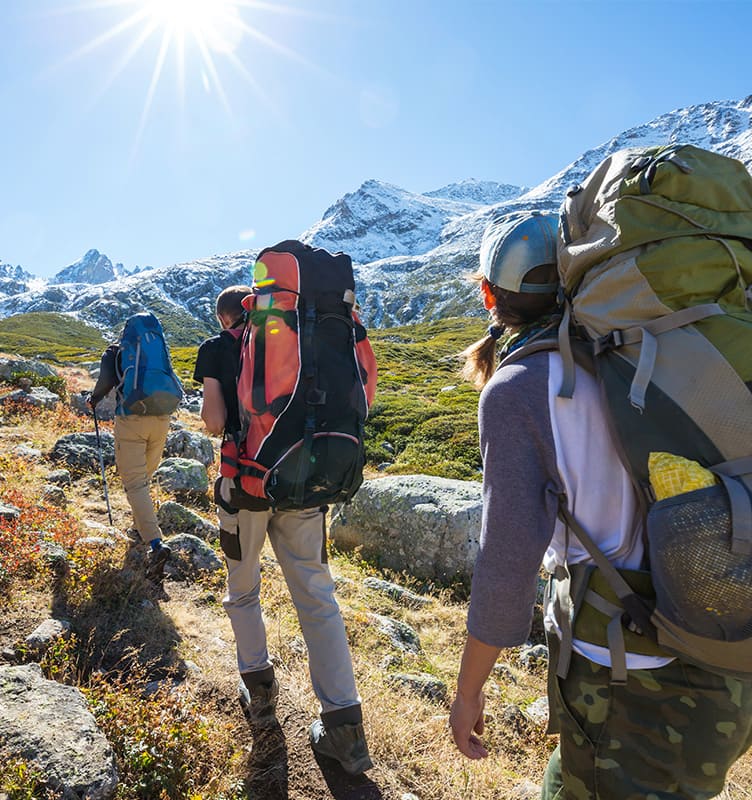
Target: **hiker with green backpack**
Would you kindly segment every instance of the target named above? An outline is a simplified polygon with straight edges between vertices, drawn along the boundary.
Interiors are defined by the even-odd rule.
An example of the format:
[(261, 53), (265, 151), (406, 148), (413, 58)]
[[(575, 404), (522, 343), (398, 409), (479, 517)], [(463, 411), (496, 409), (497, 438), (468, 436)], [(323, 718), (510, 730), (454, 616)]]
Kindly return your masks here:
[[(752, 234), (752, 180), (741, 165), (703, 151), (673, 149), (615, 154), (569, 195), (561, 214), (518, 212), (495, 219), (483, 233), (478, 280), (492, 324), (486, 337), (466, 350), (464, 374), (482, 390), (479, 406), (484, 501), (479, 553), (473, 575), (467, 637), (450, 718), (453, 740), (464, 755), (475, 760), (489, 755), (480, 738), (484, 729), (484, 685), (502, 649), (524, 644), (530, 633), (541, 563), (550, 577), (543, 610), (549, 653), (549, 732), (560, 734), (544, 778), (541, 799), (632, 800), (639, 798), (710, 798), (722, 791), (727, 770), (752, 745), (752, 547), (752, 516), (748, 515), (752, 412), (752, 316), (749, 309), (752, 260), (744, 233)], [(677, 172), (699, 182), (703, 208), (693, 209), (687, 197), (671, 201)], [(736, 182), (721, 171), (721, 185), (736, 187), (738, 203), (720, 195), (710, 177), (729, 166)], [(747, 214), (729, 214), (730, 229), (714, 222), (713, 204), (726, 212), (741, 203)]]

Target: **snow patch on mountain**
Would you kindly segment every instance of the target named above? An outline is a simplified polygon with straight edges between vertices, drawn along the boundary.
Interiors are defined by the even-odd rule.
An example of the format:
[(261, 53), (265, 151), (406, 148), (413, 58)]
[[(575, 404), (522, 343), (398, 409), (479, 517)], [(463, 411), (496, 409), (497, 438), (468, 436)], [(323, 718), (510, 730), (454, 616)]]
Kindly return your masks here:
[(526, 192), (528, 188), (491, 181), (481, 181), (474, 179), (466, 179), (459, 182), (450, 184), (439, 189), (423, 193), (427, 197), (441, 198), (458, 201), (475, 203), (479, 205), (492, 205), (511, 200)]
[[(604, 157), (622, 148), (687, 143), (711, 149), (752, 166), (752, 95), (741, 101), (720, 101), (678, 109), (623, 132), (589, 150), (547, 180), (528, 190), (500, 183), (466, 180), (421, 195), (372, 179), (330, 206), (323, 218), (300, 236), (304, 242), (351, 254), (355, 265), (356, 291), (364, 323), (371, 326), (387, 326), (457, 315), (484, 315), (475, 286), (466, 276), (477, 270), (479, 245), (486, 225), (495, 215), (523, 208), (557, 211), (569, 187), (582, 182)], [(0, 264), (0, 316), (40, 310), (69, 312), (110, 335), (131, 314), (149, 307), (161, 317), (173, 343), (194, 344), (216, 329), (213, 309), (217, 293), (231, 284), (250, 283), (256, 252), (250, 250), (159, 268), (145, 268), (136, 274), (127, 274), (97, 250), (91, 250), (79, 261), (58, 273), (49, 283), (34, 278), (19, 267)]]

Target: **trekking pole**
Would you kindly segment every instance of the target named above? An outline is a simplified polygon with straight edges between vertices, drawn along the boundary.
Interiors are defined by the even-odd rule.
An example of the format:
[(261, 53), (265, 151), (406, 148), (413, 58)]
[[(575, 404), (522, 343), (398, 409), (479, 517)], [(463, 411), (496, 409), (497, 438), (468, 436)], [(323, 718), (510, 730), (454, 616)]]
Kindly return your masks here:
[(109, 500), (103, 453), (95, 406), (92, 407), (95, 429), (103, 484), (104, 496), (106, 502), (107, 510), (110, 526), (113, 526), (113, 521), (111, 513), (111, 509)]

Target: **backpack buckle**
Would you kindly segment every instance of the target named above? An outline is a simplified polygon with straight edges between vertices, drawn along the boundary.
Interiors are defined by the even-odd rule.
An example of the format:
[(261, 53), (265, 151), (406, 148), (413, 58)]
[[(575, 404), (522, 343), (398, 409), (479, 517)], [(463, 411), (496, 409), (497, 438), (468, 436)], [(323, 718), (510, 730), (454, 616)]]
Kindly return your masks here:
[(615, 349), (621, 347), (624, 343), (623, 335), (621, 330), (614, 330), (595, 340), (593, 346), (594, 354), (597, 355), (605, 351)]

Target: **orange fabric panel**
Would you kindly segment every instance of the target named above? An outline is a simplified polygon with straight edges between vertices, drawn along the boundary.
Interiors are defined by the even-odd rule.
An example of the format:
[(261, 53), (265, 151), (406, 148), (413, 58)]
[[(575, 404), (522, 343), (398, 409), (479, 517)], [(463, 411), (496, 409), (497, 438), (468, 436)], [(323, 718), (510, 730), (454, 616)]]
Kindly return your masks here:
[[(356, 358), (360, 366), (365, 373), (365, 377), (364, 388), (366, 396), (367, 405), (370, 409), (375, 397), (377, 379), (377, 368), (376, 359), (372, 347), (367, 337), (361, 341), (356, 343)], [(354, 311), (353, 317), (357, 324), (361, 322)]]
[[(262, 329), (251, 323), (250, 336), (242, 354), (243, 360), (249, 362), (241, 369), (238, 385), (238, 392), (242, 415), (245, 411), (250, 417), (250, 424), (246, 440), (245, 455), (252, 458), (258, 453), (265, 439), (273, 428), (277, 418), (266, 409), (253, 407), (253, 368), (260, 334), (263, 335), (265, 352), (265, 403), (268, 407), (276, 398), (294, 394), (300, 369), (300, 353), (298, 333), (292, 330), (282, 318), (273, 314), (267, 314)], [(257, 262), (254, 269), (254, 284), (258, 284), (260, 292), (255, 295), (251, 313), (268, 310), (295, 311), (298, 304), (298, 293), (300, 282), (298, 261), (291, 253), (265, 253), (263, 262)], [(267, 287), (272, 291), (264, 292)]]

